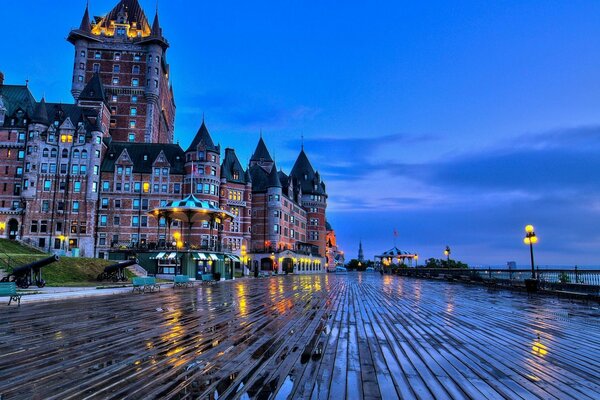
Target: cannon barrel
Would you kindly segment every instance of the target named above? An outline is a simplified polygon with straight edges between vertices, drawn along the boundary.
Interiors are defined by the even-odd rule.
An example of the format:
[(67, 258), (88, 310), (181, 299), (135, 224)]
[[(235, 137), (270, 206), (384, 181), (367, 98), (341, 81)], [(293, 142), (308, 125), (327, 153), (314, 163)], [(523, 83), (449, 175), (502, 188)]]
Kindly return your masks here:
[(46, 258), (27, 264), (13, 269), (12, 275), (21, 275), (25, 274), (29, 270), (43, 267), (59, 260), (59, 258), (57, 255), (53, 255)]
[(104, 268), (104, 272), (109, 273), (132, 265), (137, 264), (137, 260), (128, 260), (126, 261), (125, 261), (109, 265)]

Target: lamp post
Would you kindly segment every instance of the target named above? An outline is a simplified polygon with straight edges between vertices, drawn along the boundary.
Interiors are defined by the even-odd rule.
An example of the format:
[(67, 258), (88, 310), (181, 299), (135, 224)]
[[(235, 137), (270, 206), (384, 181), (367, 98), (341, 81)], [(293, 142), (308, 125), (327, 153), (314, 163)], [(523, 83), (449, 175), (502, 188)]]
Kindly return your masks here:
[(418, 254), (415, 254), (414, 258), (415, 262), (415, 268), (419, 267), (418, 266), (418, 261), (419, 257)]
[(531, 270), (532, 274), (531, 278), (534, 279), (536, 278), (535, 273), (534, 261), (533, 248), (533, 244), (536, 244), (538, 242), (538, 238), (536, 235), (534, 231), (534, 227), (531, 225), (526, 225), (525, 230), (526, 234), (524, 239), (524, 243), (530, 247)]
[(447, 266), (449, 269), (449, 257), (451, 253), (451, 250), (449, 246), (447, 245), (444, 251), (444, 254), (447, 258)]

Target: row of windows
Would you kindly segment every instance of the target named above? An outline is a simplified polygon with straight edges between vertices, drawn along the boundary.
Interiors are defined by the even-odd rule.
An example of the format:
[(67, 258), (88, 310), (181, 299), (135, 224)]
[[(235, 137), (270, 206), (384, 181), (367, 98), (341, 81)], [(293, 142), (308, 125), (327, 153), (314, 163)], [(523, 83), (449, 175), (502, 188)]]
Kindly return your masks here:
[[(130, 107), (129, 114), (131, 116), (137, 116), (137, 107)], [(113, 106), (114, 107), (110, 107), (110, 111), (113, 116), (117, 114), (117, 108)]]
[[(131, 69), (131, 73), (135, 74), (139, 74), (141, 70), (140, 66), (138, 65), (133, 65)], [(98, 63), (94, 63), (93, 66), (93, 72), (96, 73), (100, 73), (101, 71), (101, 65)], [(114, 64), (112, 70), (113, 73), (120, 73), (121, 71), (121, 66), (118, 64)], [(85, 63), (81, 62), (79, 65), (79, 69), (84, 70), (85, 70)], [(151, 67), (148, 67), (148, 73), (152, 72), (151, 71)], [(158, 73), (158, 68), (155, 68), (156, 72), (157, 75)]]
[[(43, 191), (45, 192), (49, 192), (53, 190), (53, 185), (54, 187), (52, 180), (47, 179), (43, 181)], [(60, 181), (59, 184), (59, 191), (65, 191), (66, 189), (66, 182), (64, 181)], [(96, 193), (98, 189), (98, 187), (97, 182), (93, 182), (92, 185), (92, 192)], [(75, 189), (75, 183), (74, 185), (74, 191)], [(79, 190), (80, 192), (80, 188), (79, 186)]]
[[(150, 188), (155, 193), (168, 193), (168, 184), (155, 184), (151, 186), (149, 182), (140, 183), (142, 182), (134, 182), (133, 185), (134, 193), (138, 193), (142, 192), (142, 188), (144, 193), (150, 193)], [(122, 191), (127, 192), (131, 192), (131, 184), (127, 182), (123, 183), (119, 182), (115, 182), (115, 191), (120, 192)], [(102, 181), (102, 192), (112, 192), (112, 186), (109, 181)], [(177, 194), (181, 193), (181, 183), (174, 183), (172, 187), (173, 194)], [(128, 175), (127, 173), (124, 175)]]
[[(87, 165), (83, 164), (72, 164), (70, 173), (73, 175), (87, 175)], [(56, 168), (58, 164), (52, 163), (42, 163), (40, 169), (40, 173), (47, 173), (54, 174), (57, 172)], [(68, 164), (60, 164), (60, 174), (68, 174)], [(94, 176), (99, 174), (99, 166), (94, 164), (93, 171)]]
[[(47, 220), (32, 220), (30, 226), (30, 233), (47, 233), (48, 231), (49, 225)], [(86, 234), (87, 230), (86, 221), (81, 221), (75, 220), (70, 222), (70, 230), (69, 230), (71, 234)], [(56, 222), (56, 232), (62, 232), (63, 228), (63, 222)]]
[(301, 237), (300, 236), (299, 232), (294, 230), (295, 229), (289, 229), (286, 227), (282, 228), (284, 229), (282, 230), (280, 225), (278, 224), (274, 224), (273, 227), (273, 233), (277, 234), (280, 233), (287, 237), (289, 237), (297, 240)]

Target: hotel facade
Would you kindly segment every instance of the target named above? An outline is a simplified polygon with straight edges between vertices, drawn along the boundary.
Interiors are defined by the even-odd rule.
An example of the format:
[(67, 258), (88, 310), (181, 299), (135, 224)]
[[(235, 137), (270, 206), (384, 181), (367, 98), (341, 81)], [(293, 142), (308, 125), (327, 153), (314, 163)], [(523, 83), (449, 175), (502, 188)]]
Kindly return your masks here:
[[(137, 0), (122, 0), (104, 16), (91, 18), (86, 7), (80, 26), (69, 33), (68, 40), (74, 47), (74, 61), (71, 82), (72, 104), (54, 103), (35, 99), (27, 85), (8, 85), (0, 74), (0, 235), (61, 255), (118, 259), (136, 257), (149, 272), (160, 274), (222, 272), (224, 276), (233, 276), (236, 271), (248, 273), (299, 273), (324, 272), (332, 257), (328, 256), (326, 211), (328, 197), (325, 184), (302, 148), (289, 175), (278, 169), (261, 136), (248, 166), (243, 166), (232, 148), (221, 149), (214, 141), (203, 119), (186, 150), (174, 142), (176, 108), (167, 55), (169, 44), (162, 32), (157, 12), (151, 25)], [(164, 218), (157, 210), (177, 204), (190, 197), (200, 216), (204, 208), (227, 211), (228, 218), (205, 218), (195, 224), (191, 219)]]

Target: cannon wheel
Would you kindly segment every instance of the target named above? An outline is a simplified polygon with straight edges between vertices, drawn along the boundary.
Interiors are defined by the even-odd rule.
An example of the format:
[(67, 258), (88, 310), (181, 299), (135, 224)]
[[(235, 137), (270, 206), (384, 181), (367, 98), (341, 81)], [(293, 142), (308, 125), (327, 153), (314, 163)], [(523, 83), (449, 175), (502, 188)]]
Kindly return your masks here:
[(26, 277), (21, 277), (16, 279), (16, 285), (20, 288), (25, 289), (29, 287), (31, 285)]
[(42, 288), (45, 287), (46, 283), (45, 280), (42, 279), (37, 281), (36, 280), (36, 284), (38, 288)]

